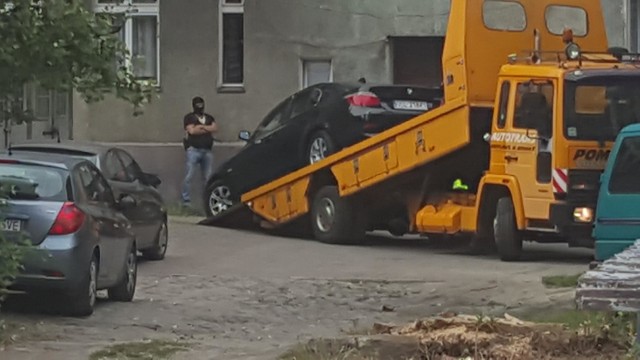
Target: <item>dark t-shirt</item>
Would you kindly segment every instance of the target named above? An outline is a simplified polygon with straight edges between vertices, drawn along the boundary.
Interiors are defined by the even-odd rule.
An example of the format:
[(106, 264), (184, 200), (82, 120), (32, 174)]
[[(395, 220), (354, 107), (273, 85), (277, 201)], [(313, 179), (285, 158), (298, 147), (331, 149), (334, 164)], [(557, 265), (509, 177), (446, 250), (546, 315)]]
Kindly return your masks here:
[[(209, 132), (208, 134), (195, 135), (187, 134), (186, 147), (193, 147), (199, 149), (211, 149), (213, 145), (213, 140), (212, 136)], [(184, 124), (185, 131), (188, 125), (209, 125), (215, 122), (214, 117), (208, 114), (204, 113), (205, 120), (204, 124), (201, 123), (197, 115), (193, 112), (186, 115), (183, 120)]]

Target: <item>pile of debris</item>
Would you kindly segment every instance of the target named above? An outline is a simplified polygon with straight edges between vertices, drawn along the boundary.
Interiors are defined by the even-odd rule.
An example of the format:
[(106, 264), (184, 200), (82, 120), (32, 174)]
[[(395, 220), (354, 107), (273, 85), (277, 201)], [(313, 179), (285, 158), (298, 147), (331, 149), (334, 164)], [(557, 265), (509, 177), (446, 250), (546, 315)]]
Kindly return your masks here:
[(398, 337), (416, 340), (421, 350), (420, 358), (431, 359), (524, 359), (621, 359), (627, 353), (627, 349), (622, 345), (603, 336), (577, 331), (569, 331), (561, 325), (525, 322), (508, 315), (501, 318), (476, 317), (453, 314), (444, 314), (437, 317), (417, 321), (405, 326), (375, 324), (373, 330), (374, 334), (394, 338)]

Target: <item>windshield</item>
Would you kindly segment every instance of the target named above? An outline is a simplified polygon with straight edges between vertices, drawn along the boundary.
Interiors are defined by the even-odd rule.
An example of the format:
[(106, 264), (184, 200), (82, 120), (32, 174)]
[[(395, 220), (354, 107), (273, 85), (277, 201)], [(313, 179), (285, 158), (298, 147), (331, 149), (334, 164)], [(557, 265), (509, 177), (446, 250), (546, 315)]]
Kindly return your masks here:
[(606, 76), (592, 77), (577, 81), (567, 81), (564, 105), (565, 137), (570, 140), (614, 141), (617, 135), (624, 126), (640, 121), (640, 76), (630, 76)]
[(7, 197), (11, 199), (23, 200), (68, 201), (68, 176), (67, 172), (61, 169), (50, 168), (36, 165), (14, 164), (3, 164), (0, 167), (0, 196)]

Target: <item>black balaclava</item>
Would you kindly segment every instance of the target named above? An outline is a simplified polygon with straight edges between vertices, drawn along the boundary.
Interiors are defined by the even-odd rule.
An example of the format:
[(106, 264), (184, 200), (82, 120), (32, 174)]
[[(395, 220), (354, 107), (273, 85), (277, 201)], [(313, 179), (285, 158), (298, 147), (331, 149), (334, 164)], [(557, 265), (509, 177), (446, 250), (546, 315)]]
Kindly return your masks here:
[(204, 100), (200, 97), (194, 97), (192, 100), (192, 104), (194, 112), (195, 113), (199, 115), (202, 115), (204, 112), (204, 106), (205, 108)]

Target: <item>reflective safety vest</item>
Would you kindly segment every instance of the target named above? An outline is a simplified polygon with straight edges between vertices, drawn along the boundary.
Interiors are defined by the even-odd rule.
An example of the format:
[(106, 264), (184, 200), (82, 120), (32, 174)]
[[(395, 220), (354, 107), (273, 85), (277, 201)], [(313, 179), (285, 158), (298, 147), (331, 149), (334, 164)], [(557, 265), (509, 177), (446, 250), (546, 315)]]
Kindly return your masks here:
[(456, 179), (453, 183), (452, 189), (455, 190), (467, 190), (470, 188), (465, 184), (463, 183), (461, 179)]

